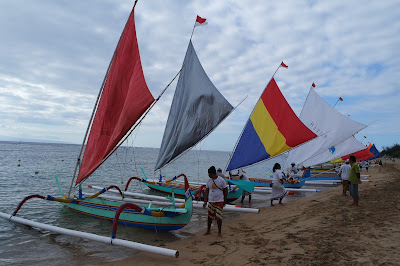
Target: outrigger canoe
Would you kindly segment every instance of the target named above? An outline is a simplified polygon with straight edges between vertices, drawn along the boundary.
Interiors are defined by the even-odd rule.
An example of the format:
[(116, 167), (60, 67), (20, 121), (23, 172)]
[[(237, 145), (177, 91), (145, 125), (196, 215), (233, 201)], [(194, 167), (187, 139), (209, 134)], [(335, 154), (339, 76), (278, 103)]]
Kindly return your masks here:
[[(169, 180), (161, 182), (150, 181), (136, 177), (131, 177), (126, 184), (125, 191), (127, 191), (129, 185), (132, 180), (136, 180), (141, 182), (148, 187), (153, 190), (164, 193), (170, 194), (174, 193), (175, 196), (184, 196), (185, 194), (184, 185), (173, 181), (182, 176), (187, 179), (184, 174), (181, 174)], [(232, 202), (242, 196), (243, 189), (236, 186), (229, 186), (228, 193), (227, 202)], [(203, 200), (203, 194), (205, 191), (205, 185), (190, 185), (190, 190), (192, 195), (199, 200)]]
[(90, 196), (86, 197), (83, 196), (81, 190), (78, 197), (68, 197), (68, 195), (64, 195), (60, 198), (49, 196), (45, 197), (40, 195), (32, 195), (25, 198), (18, 206), (12, 215), (15, 216), (24, 203), (31, 198), (38, 198), (47, 200), (60, 202), (61, 204), (74, 211), (94, 217), (113, 221), (130, 226), (137, 226), (149, 229), (162, 230), (176, 230), (181, 228), (188, 224), (191, 218), (193, 209), (192, 201), (192, 197), (186, 177), (183, 187), (185, 194), (185, 203), (175, 207), (173, 198), (170, 206), (155, 207), (150, 205), (146, 206), (142, 206), (129, 203), (105, 200), (96, 198), (101, 194), (112, 188), (118, 189), (123, 198), (122, 191), (116, 186), (109, 186)]
[[(297, 176), (292, 179), (289, 178), (286, 182), (284, 182), (283, 186), (287, 188), (302, 188), (310, 175), (310, 170), (308, 169), (303, 173), (302, 177), (297, 177)], [(260, 178), (249, 178), (250, 181), (255, 183), (255, 187), (270, 187), (271, 182), (272, 184), (272, 179)], [(235, 180), (239, 180), (239, 176), (237, 175), (233, 175), (229, 177), (231, 178), (229, 179)]]

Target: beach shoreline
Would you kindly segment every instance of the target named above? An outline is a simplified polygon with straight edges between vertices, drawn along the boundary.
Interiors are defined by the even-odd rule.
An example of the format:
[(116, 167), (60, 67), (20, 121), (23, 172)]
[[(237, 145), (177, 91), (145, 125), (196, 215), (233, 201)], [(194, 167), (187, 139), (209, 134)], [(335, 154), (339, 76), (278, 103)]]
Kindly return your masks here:
[[(193, 265), (197, 264), (206, 265), (277, 265), (281, 264), (290, 265), (318, 264), (341, 265), (374, 265), (378, 264), (395, 265), (400, 259), (400, 189), (395, 186), (400, 180), (400, 164), (387, 161), (380, 173), (377, 167), (371, 167), (369, 173), (371, 182), (360, 185), (360, 207), (350, 206), (353, 200), (348, 196), (344, 198), (341, 194), (341, 186), (318, 193), (310, 197), (288, 202), (284, 206), (262, 207), (260, 214), (244, 214), (237, 218), (224, 221), (222, 239), (217, 236), (216, 224), (213, 223), (212, 234), (208, 236), (203, 236), (203, 231), (197, 232), (192, 236), (182, 240), (161, 244), (162, 247), (178, 250), (180, 254), (178, 259), (142, 252), (133, 257), (121, 261), (104, 263), (114, 265)], [(365, 169), (361, 174), (366, 174)]]

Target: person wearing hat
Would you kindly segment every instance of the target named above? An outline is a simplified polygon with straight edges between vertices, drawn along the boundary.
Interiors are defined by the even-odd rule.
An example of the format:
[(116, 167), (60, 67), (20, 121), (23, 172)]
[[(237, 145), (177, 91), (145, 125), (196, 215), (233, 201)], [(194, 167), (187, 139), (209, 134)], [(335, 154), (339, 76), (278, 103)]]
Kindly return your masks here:
[(343, 164), (340, 168), (339, 173), (338, 173), (341, 179), (343, 188), (343, 196), (346, 196), (346, 192), (349, 191), (349, 183), (348, 178), (349, 180), (349, 175), (351, 167), (349, 163), (349, 159), (346, 159), (345, 164)]

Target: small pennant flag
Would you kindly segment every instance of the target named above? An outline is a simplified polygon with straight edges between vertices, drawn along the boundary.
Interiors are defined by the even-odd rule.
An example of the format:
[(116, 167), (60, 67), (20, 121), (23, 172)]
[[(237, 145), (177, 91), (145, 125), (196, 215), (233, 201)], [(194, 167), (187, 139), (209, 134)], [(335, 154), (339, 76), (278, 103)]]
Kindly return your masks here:
[(201, 18), (200, 16), (197, 16), (196, 20), (195, 27), (198, 26), (203, 26), (208, 24), (208, 23), (205, 18)]
[(339, 101), (343, 101), (343, 98), (341, 97), (340, 96)]
[(312, 87), (316, 88), (314, 87), (316, 86), (315, 83), (312, 83)]
[(363, 137), (366, 138), (366, 136)]
[(282, 63), (279, 65), (285, 68), (289, 68), (288, 67), (282, 60)]

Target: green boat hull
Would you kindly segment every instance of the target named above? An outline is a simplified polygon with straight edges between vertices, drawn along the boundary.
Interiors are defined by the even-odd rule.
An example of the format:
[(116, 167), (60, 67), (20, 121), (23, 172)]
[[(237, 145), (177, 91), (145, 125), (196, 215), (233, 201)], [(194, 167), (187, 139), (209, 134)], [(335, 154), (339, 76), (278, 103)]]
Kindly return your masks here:
[[(172, 191), (173, 192), (175, 196), (183, 196), (185, 195), (184, 188), (179, 184), (171, 182), (166, 183), (164, 182), (153, 182), (142, 180), (143, 183), (148, 187), (153, 190), (158, 191), (163, 193), (172, 194)], [(227, 202), (232, 202), (236, 200), (240, 197), (242, 196), (243, 190), (244, 189), (238, 188), (234, 188), (230, 190), (229, 191), (227, 198)], [(192, 186), (190, 187), (191, 193), (193, 195), (201, 188), (198, 186)], [(203, 200), (203, 193), (201, 193), (200, 196), (201, 200)]]
[[(188, 224), (192, 215), (192, 199), (190, 196), (186, 201), (185, 208), (165, 208), (153, 208), (155, 207), (148, 208), (145, 206), (141, 206), (153, 212), (159, 212), (162, 210), (163, 215), (162, 217), (143, 214), (133, 209), (125, 209), (121, 214), (119, 218), (119, 223), (131, 226), (137, 226), (150, 229), (163, 230), (176, 230), (181, 228)], [(74, 211), (88, 215), (97, 218), (113, 221), (117, 210), (123, 203), (98, 199), (89, 199), (77, 200), (77, 203), (61, 203), (65, 206)]]

